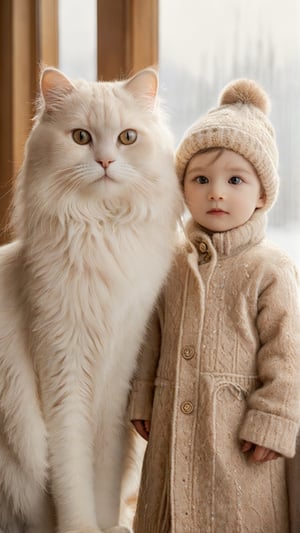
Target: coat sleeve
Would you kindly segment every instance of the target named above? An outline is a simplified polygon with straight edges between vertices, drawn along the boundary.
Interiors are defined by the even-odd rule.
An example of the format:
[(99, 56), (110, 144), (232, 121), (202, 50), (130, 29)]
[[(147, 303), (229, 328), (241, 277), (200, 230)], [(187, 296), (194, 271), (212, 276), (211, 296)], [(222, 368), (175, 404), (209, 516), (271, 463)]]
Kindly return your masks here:
[(248, 410), (240, 431), (240, 438), (276, 451), (286, 457), (291, 457), (295, 455), (296, 438), (299, 426), (300, 416), (300, 322), (299, 299), (299, 282), (296, 269), (286, 260), (280, 262), (265, 278), (261, 292), (258, 297), (258, 307), (257, 324), (260, 340), (260, 347), (257, 358), (257, 364), (258, 374), (261, 386), (251, 394), (248, 400)]
[(150, 318), (147, 329), (145, 339), (140, 350), (137, 366), (132, 385), (129, 402), (129, 414), (130, 420), (151, 420), (154, 391), (154, 384), (156, 376), (156, 372), (160, 354), (161, 336), (161, 317), (160, 306), (158, 302)]

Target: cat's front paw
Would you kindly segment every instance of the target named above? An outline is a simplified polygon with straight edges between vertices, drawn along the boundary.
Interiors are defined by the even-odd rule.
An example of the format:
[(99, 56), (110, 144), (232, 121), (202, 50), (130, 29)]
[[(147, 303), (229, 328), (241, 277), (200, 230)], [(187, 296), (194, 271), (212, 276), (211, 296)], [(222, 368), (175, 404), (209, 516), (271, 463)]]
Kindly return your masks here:
[(104, 533), (132, 533), (132, 530), (127, 528), (128, 527), (122, 526), (114, 526), (114, 527), (107, 529), (104, 530)]

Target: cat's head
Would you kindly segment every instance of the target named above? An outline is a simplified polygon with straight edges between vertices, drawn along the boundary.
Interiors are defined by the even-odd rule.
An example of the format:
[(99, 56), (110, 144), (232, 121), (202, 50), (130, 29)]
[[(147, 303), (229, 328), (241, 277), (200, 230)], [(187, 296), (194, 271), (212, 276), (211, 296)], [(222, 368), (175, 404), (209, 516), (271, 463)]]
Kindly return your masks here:
[(40, 104), (32, 131), (27, 142), (24, 163), (18, 179), (19, 201), (24, 203), (33, 213), (38, 211), (63, 217), (80, 215), (84, 216), (102, 211), (108, 217), (120, 216), (130, 210), (145, 209), (145, 203), (153, 209), (162, 194), (168, 194), (169, 187), (176, 187), (174, 164), (173, 143), (157, 101), (158, 79), (156, 71), (150, 68), (142, 70), (128, 80), (111, 82), (89, 82), (82, 80), (72, 81), (57, 69), (47, 68), (42, 73), (40, 83)]

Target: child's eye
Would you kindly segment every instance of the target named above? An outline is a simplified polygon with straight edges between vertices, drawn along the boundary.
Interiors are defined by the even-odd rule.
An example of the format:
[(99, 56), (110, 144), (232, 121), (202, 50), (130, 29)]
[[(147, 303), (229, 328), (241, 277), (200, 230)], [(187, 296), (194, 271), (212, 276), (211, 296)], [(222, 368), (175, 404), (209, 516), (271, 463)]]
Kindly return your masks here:
[(197, 176), (195, 179), (196, 182), (200, 184), (204, 184), (209, 182), (207, 177), (203, 176)]
[(236, 185), (242, 183), (242, 179), (240, 177), (236, 176), (233, 176), (229, 179), (229, 183)]

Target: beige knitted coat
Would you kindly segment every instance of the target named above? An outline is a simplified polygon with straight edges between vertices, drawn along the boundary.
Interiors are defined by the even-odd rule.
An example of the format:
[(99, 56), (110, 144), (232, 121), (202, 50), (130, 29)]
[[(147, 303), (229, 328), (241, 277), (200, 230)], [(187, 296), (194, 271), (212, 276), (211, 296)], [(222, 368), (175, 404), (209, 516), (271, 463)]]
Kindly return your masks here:
[(244, 226), (222, 234), (214, 234), (211, 238), (192, 224), (188, 231), (190, 242), (180, 247), (167, 283), (149, 327), (147, 341), (141, 353), (137, 374), (133, 384), (130, 408), (131, 419), (152, 419), (150, 437), (145, 456), (134, 533), (285, 533), (289, 531), (288, 502), (285, 478), (285, 462), (282, 458), (262, 464), (253, 464), (240, 450), (242, 438), (277, 451), (288, 458), (294, 455), (300, 412), (300, 320), (298, 305), (296, 272), (287, 255), (264, 240), (265, 216), (258, 212)]

